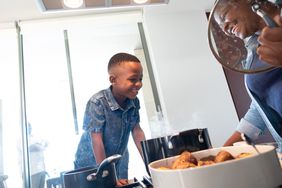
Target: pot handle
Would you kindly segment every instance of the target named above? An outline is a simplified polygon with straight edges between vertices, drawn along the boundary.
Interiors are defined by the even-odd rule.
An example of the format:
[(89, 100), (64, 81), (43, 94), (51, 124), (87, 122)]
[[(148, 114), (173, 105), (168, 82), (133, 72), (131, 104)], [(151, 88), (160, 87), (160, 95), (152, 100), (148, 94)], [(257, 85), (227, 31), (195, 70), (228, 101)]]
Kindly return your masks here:
[[(85, 178), (89, 181), (92, 181), (96, 179), (98, 174), (107, 166), (110, 164), (115, 162), (119, 160), (122, 156), (120, 154), (117, 154), (113, 155), (109, 157), (108, 157), (102, 161), (98, 168), (97, 172), (90, 174)], [(104, 172), (102, 175), (103, 177)]]
[(179, 136), (179, 133), (174, 133), (174, 134), (167, 136), (163, 137), (165, 138), (166, 145), (167, 144), (169, 149), (173, 149), (174, 148), (171, 140), (172, 140), (173, 137), (178, 136)]
[(199, 132), (198, 139), (200, 143), (204, 143), (203, 133), (203, 129), (199, 129)]

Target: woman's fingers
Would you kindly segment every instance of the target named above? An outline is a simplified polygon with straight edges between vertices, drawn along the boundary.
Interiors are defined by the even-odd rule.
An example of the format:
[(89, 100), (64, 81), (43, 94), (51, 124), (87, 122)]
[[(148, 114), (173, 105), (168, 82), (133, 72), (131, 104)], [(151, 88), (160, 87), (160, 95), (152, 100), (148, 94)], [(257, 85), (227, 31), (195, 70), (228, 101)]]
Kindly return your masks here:
[(282, 31), (282, 27), (277, 27), (273, 28), (265, 27), (262, 31), (260, 35), (258, 41), (259, 39), (260, 44), (263, 44), (268, 41), (276, 42), (278, 41), (282, 42), (282, 34), (281, 36)]
[(258, 55), (259, 53), (259, 58), (263, 61), (268, 63), (274, 66), (282, 66), (282, 48), (281, 46), (282, 44), (276, 43), (271, 46), (265, 45), (261, 45), (257, 50)]
[[(260, 45), (257, 50), (260, 59), (265, 62), (275, 66), (282, 66), (282, 27), (277, 27), (273, 28), (265, 27), (262, 31), (258, 39)], [(282, 26), (282, 18), (279, 16), (275, 16), (275, 20), (279, 26)]]

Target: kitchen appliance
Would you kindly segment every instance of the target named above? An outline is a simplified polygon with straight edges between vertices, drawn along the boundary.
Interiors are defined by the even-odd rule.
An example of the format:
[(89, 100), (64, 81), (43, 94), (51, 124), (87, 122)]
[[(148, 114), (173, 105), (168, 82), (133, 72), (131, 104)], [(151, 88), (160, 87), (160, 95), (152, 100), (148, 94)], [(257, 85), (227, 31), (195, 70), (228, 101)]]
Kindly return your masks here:
[(173, 162), (178, 156), (168, 158), (156, 161), (149, 164), (149, 167), (153, 183), (155, 188), (169, 188), (173, 187), (182, 188), (192, 187), (203, 188), (207, 187), (212, 188), (226, 187), (231, 188), (248, 188), (252, 187), (259, 188), (275, 188), (282, 185), (282, 170), (274, 146), (258, 145), (256, 146), (260, 153), (259, 155), (251, 145), (245, 145), (241, 146), (235, 146), (216, 148), (191, 153), (198, 159), (212, 155), (216, 156), (219, 151), (224, 150), (235, 156), (245, 152), (252, 155), (244, 158), (231, 160), (211, 165), (198, 167), (174, 170), (164, 170), (158, 169), (158, 167), (167, 166), (171, 166)]
[(117, 154), (104, 159), (98, 167), (87, 167), (75, 170), (70, 171), (63, 173), (63, 187), (66, 188), (94, 188), (92, 187), (99, 188), (115, 188), (116, 184), (116, 175), (115, 162), (119, 160), (122, 156)]
[(211, 148), (212, 147), (207, 128), (199, 128), (197, 129), (192, 129), (184, 131), (170, 135), (162, 137), (155, 138), (142, 141), (141, 142), (143, 156), (147, 172), (150, 176), (150, 172), (148, 166), (152, 162), (161, 159), (178, 155), (186, 150), (192, 152)]

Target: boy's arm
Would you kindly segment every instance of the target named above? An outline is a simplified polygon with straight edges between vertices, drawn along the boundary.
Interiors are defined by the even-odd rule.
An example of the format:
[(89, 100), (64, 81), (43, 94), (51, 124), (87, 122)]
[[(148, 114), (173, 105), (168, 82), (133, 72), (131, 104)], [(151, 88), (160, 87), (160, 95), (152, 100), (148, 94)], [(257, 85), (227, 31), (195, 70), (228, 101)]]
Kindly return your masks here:
[(97, 165), (98, 164), (100, 164), (106, 157), (104, 147), (102, 133), (98, 133), (92, 132), (91, 134), (93, 150)]
[(137, 147), (139, 152), (143, 159), (143, 157), (141, 143), (142, 140), (145, 140), (145, 135), (142, 129), (138, 123), (133, 129), (132, 132), (133, 139), (135, 143), (135, 144)]

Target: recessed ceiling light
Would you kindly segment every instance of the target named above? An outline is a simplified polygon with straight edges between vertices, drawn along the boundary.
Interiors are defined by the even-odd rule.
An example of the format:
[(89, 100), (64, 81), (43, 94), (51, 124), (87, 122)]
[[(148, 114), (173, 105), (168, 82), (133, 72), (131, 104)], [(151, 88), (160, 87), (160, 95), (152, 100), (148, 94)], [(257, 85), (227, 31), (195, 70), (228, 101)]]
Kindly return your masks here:
[(168, 4), (169, 0), (36, 0), (38, 6), (42, 12), (50, 12), (71, 11), (89, 10), (108, 9), (112, 9), (116, 8), (129, 7), (133, 8), (152, 5), (159, 5)]
[(83, 4), (83, 0), (63, 0), (64, 5), (69, 8), (78, 8), (82, 6)]
[(134, 0), (134, 3), (139, 4), (144, 4), (148, 2), (150, 0)]

